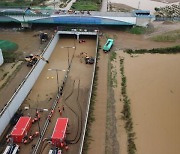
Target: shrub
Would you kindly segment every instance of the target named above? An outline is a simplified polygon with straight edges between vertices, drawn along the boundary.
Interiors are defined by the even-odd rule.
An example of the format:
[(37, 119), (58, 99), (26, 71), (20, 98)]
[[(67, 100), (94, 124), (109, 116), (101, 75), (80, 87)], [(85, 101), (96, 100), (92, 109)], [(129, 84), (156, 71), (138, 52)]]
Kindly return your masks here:
[(127, 49), (123, 52), (125, 52), (129, 54), (139, 54), (150, 53), (155, 54), (153, 53), (168, 54), (173, 54), (180, 53), (180, 46), (173, 46), (175, 47), (160, 48), (154, 48), (149, 50), (147, 49), (141, 49), (137, 50)]

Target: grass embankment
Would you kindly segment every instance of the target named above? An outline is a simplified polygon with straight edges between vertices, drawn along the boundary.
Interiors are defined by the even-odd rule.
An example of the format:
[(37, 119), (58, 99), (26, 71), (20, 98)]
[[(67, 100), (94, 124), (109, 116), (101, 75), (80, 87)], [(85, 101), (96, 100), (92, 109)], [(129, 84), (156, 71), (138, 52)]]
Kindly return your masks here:
[(145, 34), (147, 30), (147, 28), (138, 26), (135, 26), (127, 30), (128, 32), (132, 34), (136, 34), (140, 35), (141, 34)]
[(0, 6), (13, 7), (18, 7), (27, 6), (25, 7), (29, 6), (33, 6), (38, 5), (46, 1), (47, 0), (34, 0), (32, 1), (28, 0), (30, 1), (24, 0), (15, 0), (9, 1), (5, 0), (1, 0), (0, 2)]
[(101, 5), (101, 0), (78, 0), (74, 3), (73, 4), (71, 8), (71, 9), (81, 11), (98, 11)]
[(126, 81), (126, 77), (124, 71), (124, 60), (122, 57), (120, 60), (120, 70), (122, 82), (121, 83), (121, 93), (123, 97), (123, 103), (124, 103), (122, 112), (123, 114), (122, 118), (125, 120), (125, 128), (127, 133), (128, 141), (128, 154), (135, 154), (136, 152), (136, 146), (134, 141), (135, 139), (135, 134), (133, 130), (133, 123), (131, 114), (130, 101), (130, 100), (127, 95), (127, 91), (126, 87), (127, 87)]
[(111, 62), (115, 60), (116, 60), (116, 56), (117, 56), (116, 52), (111, 52), (110, 55), (110, 60), (108, 65), (109, 69), (108, 67), (109, 70), (108, 70), (110, 74), (109, 73), (110, 78), (109, 76), (110, 81), (109, 79), (108, 82), (110, 86), (110, 87), (115, 88), (117, 87), (117, 74), (116, 70), (113, 69), (113, 66)]
[[(0, 86), (0, 90), (6, 86), (6, 85), (9, 81), (10, 80), (14, 77), (15, 77), (19, 70), (21, 69), (22, 65), (21, 64), (16, 67), (16, 68), (13, 72), (13, 74), (9, 75), (5, 80), (5, 82), (1, 85)], [(4, 78), (10, 73), (8, 72), (7, 72), (3, 74), (3, 76), (0, 80), (4, 80)]]
[(175, 47), (160, 48), (154, 48), (149, 50), (147, 49), (142, 49), (136, 50), (128, 49), (123, 52), (125, 52), (129, 54), (140, 54), (149, 53), (156, 54), (154, 53), (167, 54), (173, 54), (180, 53), (180, 46), (173, 46)]
[(150, 25), (147, 27), (135, 26), (129, 29), (127, 29), (127, 33), (128, 32), (132, 34), (136, 34), (139, 35), (152, 33), (154, 31), (154, 27)]
[(158, 42), (174, 42), (178, 40), (180, 40), (180, 30), (176, 30), (174, 31), (168, 32), (164, 34), (156, 36), (151, 38), (151, 40)]
[(108, 65), (108, 69), (107, 76), (108, 74), (107, 83), (107, 90), (108, 94), (107, 101), (106, 118), (106, 132), (105, 149), (105, 154), (116, 153), (120, 152), (119, 151), (119, 145), (117, 139), (117, 132), (116, 125), (115, 108), (114, 90), (115, 89), (112, 89), (117, 87), (117, 74), (116, 69), (113, 65), (113, 61), (116, 60), (116, 56), (117, 56), (115, 52), (110, 52), (109, 55)]
[(16, 43), (4, 40), (0, 40), (0, 49), (2, 49), (3, 56), (4, 60), (5, 63), (9, 63), (13, 62), (17, 59), (18, 55), (18, 54), (14, 52), (18, 49), (18, 45)]

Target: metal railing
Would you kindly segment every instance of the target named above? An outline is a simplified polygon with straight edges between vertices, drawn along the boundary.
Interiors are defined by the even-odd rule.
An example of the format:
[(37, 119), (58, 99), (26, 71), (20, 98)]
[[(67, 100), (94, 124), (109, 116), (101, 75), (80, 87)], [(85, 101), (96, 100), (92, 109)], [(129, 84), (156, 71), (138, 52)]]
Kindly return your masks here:
[(155, 17), (155, 21), (180, 21), (180, 17)]
[(83, 32), (87, 31), (85, 32), (92, 32), (99, 31), (99, 28), (97, 27), (86, 27), (88, 26), (84, 27), (80, 26), (79, 27), (67, 26), (58, 26), (57, 29), (59, 31), (72, 31)]

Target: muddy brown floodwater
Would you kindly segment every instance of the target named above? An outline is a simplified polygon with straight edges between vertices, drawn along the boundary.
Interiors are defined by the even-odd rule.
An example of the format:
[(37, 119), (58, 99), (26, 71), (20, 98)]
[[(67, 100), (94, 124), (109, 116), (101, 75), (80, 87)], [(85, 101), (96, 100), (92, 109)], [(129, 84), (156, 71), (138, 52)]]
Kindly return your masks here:
[(180, 89), (180, 54), (169, 55), (151, 54), (144, 54), (137, 57), (132, 58), (128, 55), (123, 55), (125, 58), (125, 73), (127, 77), (127, 86), (129, 98), (131, 99), (131, 104), (132, 114), (134, 125), (134, 129), (137, 138), (135, 142), (136, 142), (137, 150), (139, 154), (179, 154), (180, 148), (179, 144), (180, 142), (180, 125), (179, 120), (180, 114), (179, 110), (180, 106), (180, 97), (179, 93)]
[[(0, 39), (3, 40), (8, 40), (14, 42), (18, 44), (18, 50), (15, 52), (22, 54), (21, 59), (24, 60), (24, 57), (27, 56), (32, 53), (35, 54), (40, 54), (43, 50), (47, 43), (40, 44), (39, 38), (37, 35), (39, 34), (40, 30), (37, 30), (20, 32), (9, 29), (5, 29), (0, 31)], [(4, 88), (0, 90), (0, 96), (4, 96), (5, 97), (0, 97), (0, 111), (4, 106), (8, 101), (9, 101), (13, 94), (24, 79), (26, 75), (27, 75), (31, 68), (27, 67), (25, 62), (20, 67), (18, 73), (13, 73), (13, 75), (10, 75), (10, 78)], [(53, 33), (53, 30), (42, 30), (43, 32), (47, 32), (49, 35), (50, 37)], [(11, 69), (5, 70), (4, 74), (6, 72), (11, 72), (12, 70), (13, 69)], [(8, 64), (3, 64), (6, 65)], [(7, 81), (2, 81), (5, 82)]]
[[(68, 49), (63, 47), (72, 46), (76, 45), (76, 50), (69, 48), (69, 60), (71, 60), (74, 53), (74, 57), (72, 61), (72, 65), (65, 85), (63, 94), (60, 101), (57, 105), (53, 116), (46, 132), (45, 137), (50, 138), (52, 134), (57, 118), (62, 117), (66, 117), (69, 118), (69, 123), (67, 139), (72, 140), (74, 139), (73, 143), (69, 145), (69, 150), (63, 152), (69, 154), (73, 153), (75, 154), (79, 152), (80, 144), (82, 137), (81, 133), (83, 128), (84, 123), (88, 97), (92, 77), (93, 73), (93, 65), (85, 64), (84, 58), (81, 58), (80, 53), (85, 52), (90, 56), (94, 57), (96, 49), (96, 39), (94, 38), (84, 37), (80, 39), (85, 39), (86, 43), (80, 43), (72, 38), (64, 38), (60, 37), (60, 39), (55, 48), (49, 60), (49, 64), (47, 64), (44, 68), (26, 100), (21, 107), (24, 111), (24, 115), (29, 115), (33, 117), (35, 116), (35, 110), (32, 109), (40, 108), (38, 109), (45, 108), (50, 110), (54, 101), (56, 97), (57, 89), (57, 80), (55, 71), (48, 71), (49, 68), (58, 69), (63, 69), (67, 70), (68, 62)], [(36, 144), (38, 138), (35, 138), (31, 143), (24, 145), (23, 143), (19, 154), (31, 153), (32, 149), (32, 146)], [(52, 145), (43, 142), (41, 150), (38, 152), (43, 153), (48, 153)], [(48, 116), (48, 112), (40, 113), (41, 117), (40, 124), (40, 130), (42, 130), (44, 122)], [(39, 131), (38, 127), (38, 123), (34, 123), (29, 133), (32, 134), (36, 131)], [(65, 72), (59, 71), (59, 85), (61, 85), (65, 75)], [(61, 116), (58, 111), (58, 107), (62, 108), (62, 103), (65, 107), (65, 112), (64, 110)], [(31, 109), (26, 111), (24, 109), (25, 106), (30, 106)]]

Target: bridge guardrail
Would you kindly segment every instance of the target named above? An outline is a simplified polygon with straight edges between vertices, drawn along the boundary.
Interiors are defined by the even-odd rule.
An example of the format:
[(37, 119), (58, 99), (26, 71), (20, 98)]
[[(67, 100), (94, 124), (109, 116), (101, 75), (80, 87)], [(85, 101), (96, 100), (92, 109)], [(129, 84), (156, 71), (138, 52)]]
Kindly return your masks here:
[(180, 17), (155, 17), (155, 21), (180, 21)]
[(99, 30), (99, 28), (97, 27), (79, 27), (65, 26), (58, 26), (57, 29), (57, 31), (73, 31), (76, 32), (74, 31), (81, 32), (83, 31), (84, 33), (86, 29), (86, 32), (96, 32), (94, 31), (98, 32)]
[(11, 12), (0, 12), (0, 16), (26, 16), (39, 17), (48, 17), (51, 15), (49, 14), (30, 14), (19, 12), (20, 13), (15, 12), (9, 13)]

